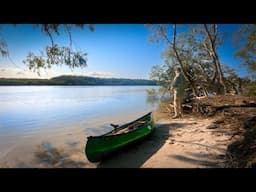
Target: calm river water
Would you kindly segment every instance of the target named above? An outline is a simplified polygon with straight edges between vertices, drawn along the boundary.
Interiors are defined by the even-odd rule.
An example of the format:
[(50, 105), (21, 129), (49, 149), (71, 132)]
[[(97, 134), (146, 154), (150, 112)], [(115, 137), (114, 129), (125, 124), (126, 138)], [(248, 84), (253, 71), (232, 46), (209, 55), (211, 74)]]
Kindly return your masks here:
[(84, 132), (85, 135), (98, 135), (112, 129), (109, 125), (110, 123), (121, 124), (131, 121), (155, 109), (157, 104), (150, 101), (146, 90), (152, 88), (157, 89), (157, 86), (0, 86), (0, 159), (12, 151), (16, 147), (23, 143), (29, 142), (30, 139), (46, 135), (50, 135), (57, 139), (62, 136), (63, 132), (67, 132), (70, 134), (79, 130)]

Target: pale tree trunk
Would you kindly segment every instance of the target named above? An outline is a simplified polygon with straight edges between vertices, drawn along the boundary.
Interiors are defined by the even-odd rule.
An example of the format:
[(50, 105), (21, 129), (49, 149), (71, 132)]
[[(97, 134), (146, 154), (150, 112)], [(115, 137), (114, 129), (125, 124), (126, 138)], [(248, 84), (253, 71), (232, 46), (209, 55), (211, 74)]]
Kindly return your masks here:
[[(211, 35), (208, 28), (206, 24), (204, 24), (204, 27), (208, 37), (209, 41), (209, 43), (210, 47), (207, 49), (210, 55), (213, 59), (216, 70), (217, 80), (223, 87), (224, 91), (224, 94), (227, 93), (227, 88), (226, 86), (224, 77), (219, 60), (218, 54), (217, 54), (215, 45), (216, 41), (217, 33), (217, 26), (218, 25), (214, 24), (214, 35)], [(215, 76), (214, 79), (212, 80), (215, 80)]]
[(195, 96), (199, 96), (198, 95), (195, 83), (191, 78), (190, 76), (185, 69), (185, 68), (181, 59), (176, 48), (176, 24), (174, 24), (173, 27), (173, 49), (176, 57), (182, 69), (184, 76), (189, 83), (190, 83), (193, 93)]
[[(201, 63), (199, 63), (199, 65), (202, 71), (202, 75), (205, 82), (209, 82), (212, 80), (207, 76), (207, 73)], [(206, 86), (202, 84), (200, 85), (202, 88), (205, 96), (208, 97), (209, 95), (207, 89), (208, 87), (209, 89), (209, 85), (208, 85), (210, 83), (207, 83), (207, 84)]]
[(200, 87), (202, 88), (204, 95), (204, 96), (208, 97), (208, 92), (205, 87), (205, 86), (201, 84)]
[(173, 27), (173, 42), (170, 40), (169, 39), (165, 33), (162, 34), (166, 41), (172, 46), (175, 56), (181, 67), (185, 78), (189, 83), (191, 85), (192, 91), (195, 96), (198, 96), (198, 94), (195, 83), (185, 69), (184, 65), (181, 58), (180, 57), (178, 51), (176, 47), (176, 24), (174, 24)]

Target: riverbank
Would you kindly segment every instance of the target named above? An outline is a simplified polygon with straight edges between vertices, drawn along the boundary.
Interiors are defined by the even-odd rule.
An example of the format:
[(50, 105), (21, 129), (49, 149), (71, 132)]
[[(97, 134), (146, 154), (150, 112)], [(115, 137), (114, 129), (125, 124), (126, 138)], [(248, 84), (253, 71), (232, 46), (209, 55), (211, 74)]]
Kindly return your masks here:
[(26, 168), (26, 167), (33, 168), (33, 167), (40, 168), (188, 168), (223, 167), (223, 158), (227, 145), (228, 137), (224, 134), (216, 136), (216, 131), (208, 127), (212, 125), (212, 119), (200, 119), (188, 116), (181, 119), (172, 120), (166, 113), (167, 116), (157, 117), (156, 126), (156, 130), (150, 138), (132, 148), (128, 148), (99, 163), (91, 163), (85, 158), (84, 149), (86, 142), (84, 133), (82, 130), (74, 132), (67, 131), (63, 132), (62, 136), (55, 140), (54, 135), (46, 135), (40, 139), (35, 139), (14, 148), (1, 162), (1, 167)]
[(159, 109), (155, 114), (156, 124), (156, 130), (150, 139), (131, 149), (121, 152), (113, 157), (100, 163), (97, 167), (117, 168), (121, 167), (132, 168), (208, 168), (255, 167), (256, 163), (256, 126), (256, 97), (230, 96), (217, 96), (219, 97), (201, 98), (195, 101), (193, 105), (193, 112), (185, 115), (180, 119), (171, 119), (171, 110), (168, 103), (163, 103)]

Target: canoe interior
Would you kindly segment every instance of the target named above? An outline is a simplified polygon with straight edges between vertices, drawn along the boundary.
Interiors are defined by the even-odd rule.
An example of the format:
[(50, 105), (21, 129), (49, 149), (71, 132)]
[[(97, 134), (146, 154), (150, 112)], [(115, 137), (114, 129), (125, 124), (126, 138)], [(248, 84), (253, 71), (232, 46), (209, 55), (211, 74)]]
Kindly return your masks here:
[(152, 117), (152, 113), (151, 112), (147, 114), (136, 120), (129, 123), (123, 125), (118, 128), (100, 136), (92, 136), (88, 137), (88, 138), (85, 150), (87, 157), (91, 162), (95, 162), (98, 161), (104, 157), (124, 147), (132, 144), (142, 140), (148, 136), (153, 132), (154, 128), (154, 122)]
[(140, 128), (146, 124), (151, 121), (152, 117), (151, 118), (151, 113), (149, 113), (140, 118), (134, 121), (123, 125), (101, 136), (108, 136), (122, 134), (130, 132)]

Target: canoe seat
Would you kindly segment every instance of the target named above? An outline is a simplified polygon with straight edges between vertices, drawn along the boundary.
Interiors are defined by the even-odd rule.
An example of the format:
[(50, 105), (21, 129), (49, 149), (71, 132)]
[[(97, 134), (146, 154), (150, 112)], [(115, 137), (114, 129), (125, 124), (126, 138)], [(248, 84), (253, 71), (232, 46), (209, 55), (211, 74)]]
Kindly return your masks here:
[(116, 124), (111, 124), (113, 123), (109, 124), (113, 127), (114, 127), (114, 129), (118, 128), (120, 126)]

